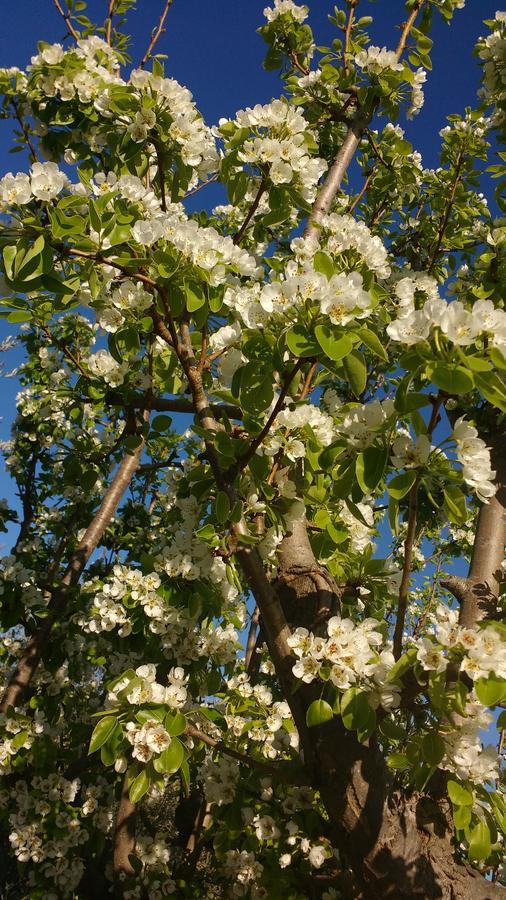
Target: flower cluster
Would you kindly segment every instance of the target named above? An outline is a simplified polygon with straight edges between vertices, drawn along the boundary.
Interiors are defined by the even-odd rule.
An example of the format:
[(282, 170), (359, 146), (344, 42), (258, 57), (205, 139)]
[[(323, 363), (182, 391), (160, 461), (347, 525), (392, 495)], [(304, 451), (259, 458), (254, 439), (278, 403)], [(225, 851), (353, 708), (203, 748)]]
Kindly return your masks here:
[[(387, 426), (392, 424), (395, 413), (394, 402), (388, 398), (383, 401), (375, 400), (367, 404), (355, 405), (348, 409), (339, 427), (339, 434), (343, 435), (350, 446), (362, 450), (372, 445), (377, 439), (379, 434), (383, 432)], [(337, 411), (334, 404), (334, 412)], [(327, 397), (326, 402), (331, 398)]]
[(311, 265), (307, 263), (301, 270), (293, 261), (287, 266), (283, 280), (275, 281), (265, 284), (258, 296), (258, 302), (262, 310), (269, 315), (288, 315), (292, 318), (300, 305), (310, 302), (316, 305), (316, 310), (329, 318), (332, 323), (343, 326), (353, 320), (367, 317), (372, 312), (372, 297), (364, 288), (362, 275), (355, 271), (335, 274), (329, 279), (324, 275), (315, 271)]
[(306, 452), (305, 443), (299, 438), (295, 438), (291, 433), (296, 432), (302, 433), (308, 427), (322, 446), (328, 446), (335, 439), (335, 428), (332, 418), (319, 408), (310, 404), (301, 404), (293, 408), (286, 408), (277, 415), (271, 431), (257, 452), (273, 457), (282, 447), (285, 454), (292, 460), (304, 457)]
[(388, 253), (381, 239), (372, 233), (365, 223), (348, 214), (341, 214), (333, 213), (322, 218), (321, 226), (323, 238), (321, 242), (330, 253), (334, 255), (352, 251), (351, 258), (363, 263), (380, 278), (385, 278), (389, 276), (391, 271), (388, 261)]
[(397, 54), (393, 51), (371, 45), (365, 50), (360, 51), (355, 57), (355, 64), (372, 75), (380, 75), (385, 71), (390, 71), (399, 72), (403, 70), (403, 66), (398, 60)]
[(245, 250), (235, 245), (231, 236), (223, 236), (212, 226), (202, 227), (194, 220), (186, 217), (181, 207), (176, 207), (175, 211), (169, 212), (147, 220), (138, 220), (133, 227), (132, 233), (135, 240), (142, 245), (150, 246), (162, 239), (166, 240), (195, 265), (209, 273), (211, 284), (217, 285), (227, 281), (227, 268), (240, 275), (257, 278), (263, 274), (255, 258)]
[(453, 431), (453, 437), (456, 443), (458, 459), (462, 466), (462, 475), (467, 484), (471, 487), (482, 501), (487, 502), (495, 494), (497, 489), (493, 481), (496, 473), (491, 468), (490, 450), (485, 443), (478, 435), (477, 429), (466, 421), (464, 417), (460, 417), (455, 424)]
[[(218, 156), (215, 139), (210, 128), (206, 126), (194, 103), (191, 92), (174, 79), (157, 76), (140, 69), (134, 69), (130, 76), (130, 83), (142, 95), (154, 96), (158, 104), (161, 117), (169, 116), (171, 121), (168, 127), (168, 133), (184, 164), (195, 169), (198, 177), (202, 178), (216, 171), (218, 164)], [(155, 123), (146, 120), (141, 111), (140, 120), (134, 121), (133, 128), (137, 130), (137, 140), (145, 140), (148, 130)]]
[(274, 6), (265, 8), (263, 13), (268, 22), (272, 22), (281, 16), (286, 15), (290, 15), (296, 22), (301, 23), (308, 17), (308, 10), (306, 6), (299, 6), (292, 1), (294, 0), (274, 0)]
[(415, 71), (413, 78), (411, 99), (410, 106), (407, 112), (407, 118), (411, 119), (419, 113), (424, 103), (424, 95), (422, 85), (426, 82), (427, 74), (425, 70), (421, 67)]
[(449, 303), (440, 298), (425, 301), (423, 308), (417, 309), (406, 302), (401, 308), (399, 317), (387, 326), (387, 332), (392, 339), (410, 346), (427, 340), (432, 328), (439, 328), (450, 342), (458, 346), (469, 346), (476, 343), (479, 338), (487, 337), (491, 345), (506, 352), (506, 312), (495, 308), (491, 300), (477, 300), (471, 309), (467, 309), (460, 300)]
[(239, 111), (234, 121), (220, 120), (221, 131), (226, 136), (235, 134), (238, 129), (253, 131), (253, 136), (243, 141), (239, 150), (238, 157), (241, 161), (257, 168), (263, 173), (267, 169), (269, 179), (274, 185), (292, 184), (298, 189), (306, 202), (312, 203), (316, 195), (316, 187), (327, 166), (325, 160), (310, 155), (313, 140), (308, 122), (301, 113), (293, 109), (288, 103), (278, 99), (266, 105), (257, 104), (254, 108)]
[(131, 705), (137, 706), (150, 703), (163, 704), (175, 709), (183, 708), (187, 700), (187, 690), (186, 686), (187, 677), (181, 667), (173, 667), (167, 676), (168, 686), (161, 685), (156, 680), (156, 665), (149, 663), (138, 667), (134, 672), (129, 670), (114, 681), (107, 695), (107, 705), (113, 707), (120, 699)]
[(146, 764), (153, 756), (159, 754), (169, 747), (171, 741), (171, 737), (160, 722), (154, 719), (149, 719), (140, 726), (133, 722), (128, 722), (126, 726), (126, 735), (128, 740), (132, 746), (132, 757)]
[(497, 10), (491, 32), (485, 38), (481, 38), (478, 44), (478, 55), (484, 62), (483, 71), (483, 93), (488, 102), (501, 103), (506, 97), (506, 12)]
[(480, 628), (469, 628), (458, 625), (458, 611), (448, 609), (441, 605), (437, 608), (433, 637), (422, 637), (415, 642), (418, 660), (425, 671), (444, 672), (455, 654), (462, 656), (461, 669), (473, 680), (493, 674), (500, 678), (506, 678), (506, 645), (499, 632), (491, 625)]
[(88, 357), (87, 362), (88, 368), (95, 377), (101, 378), (110, 386), (114, 388), (123, 384), (128, 368), (128, 362), (118, 363), (110, 353), (106, 349), (102, 349)]
[(67, 176), (62, 172), (54, 162), (36, 162), (31, 166), (30, 175), (23, 173), (13, 174), (9, 172), (0, 180), (0, 201), (5, 205), (17, 205), (21, 206), (30, 203), (33, 198), (43, 201), (48, 201), (56, 198), (69, 183)]
[(394, 683), (389, 683), (387, 679), (388, 672), (394, 666), (394, 657), (390, 650), (386, 648), (384, 635), (378, 630), (379, 622), (374, 619), (366, 619), (356, 625), (351, 619), (343, 619), (337, 615), (328, 621), (327, 627), (328, 639), (317, 637), (305, 628), (297, 628), (287, 641), (298, 659), (292, 670), (294, 675), (306, 683), (310, 683), (316, 678), (324, 676), (339, 690), (344, 691), (354, 685), (361, 685), (368, 693), (370, 702), (373, 707), (381, 705), (386, 709), (398, 706), (399, 700), (399, 687)]
[(32, 58), (28, 69), (32, 74), (37, 89), (45, 98), (58, 97), (65, 102), (73, 100), (76, 96), (82, 104), (95, 99), (111, 85), (123, 83), (117, 72), (119, 63), (114, 49), (95, 34), (86, 38), (79, 38), (76, 43), (76, 47), (72, 47), (65, 51), (60, 44), (48, 45), (43, 48), (40, 53)]
[(134, 313), (142, 315), (152, 306), (153, 300), (151, 295), (143, 289), (142, 284), (126, 279), (110, 295), (110, 305), (105, 305), (109, 297), (103, 291), (97, 300), (101, 307), (97, 315), (98, 324), (105, 330), (113, 334), (125, 323), (125, 314)]

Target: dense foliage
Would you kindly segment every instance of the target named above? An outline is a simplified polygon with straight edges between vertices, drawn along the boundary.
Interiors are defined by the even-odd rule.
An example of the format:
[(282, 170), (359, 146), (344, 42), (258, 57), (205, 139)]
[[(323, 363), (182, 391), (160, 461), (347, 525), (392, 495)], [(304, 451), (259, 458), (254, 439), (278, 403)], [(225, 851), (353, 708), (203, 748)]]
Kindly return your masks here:
[[(24, 352), (12, 439), (2, 448), (22, 502), (17, 543), (1, 561), (2, 670), (6, 686), (2, 709), (0, 823), (9, 863), (4, 873), (4, 898), (183, 897), (307, 898), (491, 897), (501, 893), (506, 809), (497, 741), (504, 719), (506, 656), (500, 598), (506, 480), (506, 245), (505, 208), (506, 12), (487, 22), (475, 48), (484, 79), (476, 105), (447, 118), (437, 169), (427, 169), (398, 122), (419, 112), (430, 58), (432, 17), (452, 19), (465, 0), (408, 0), (394, 50), (372, 46), (358, 0), (348, 0), (331, 12), (327, 47), (316, 47), (305, 7), (281, 0), (265, 10), (266, 68), (280, 71), (280, 97), (208, 127), (188, 90), (166, 75), (156, 48), (171, 1), (167, 1), (141, 66), (133, 67), (122, 27), (133, 0), (111, 0), (103, 27), (89, 23), (82, 0), (55, 1), (69, 29), (65, 45), (41, 43), (26, 70), (0, 69), (3, 116), (13, 119), (15, 148), (31, 158), (0, 180), (3, 317), (20, 327), (14, 341)], [(204, 187), (222, 183), (230, 201), (208, 211)], [(189, 214), (184, 201), (202, 188), (202, 211)], [(1, 511), (5, 524), (18, 516), (5, 502)]]

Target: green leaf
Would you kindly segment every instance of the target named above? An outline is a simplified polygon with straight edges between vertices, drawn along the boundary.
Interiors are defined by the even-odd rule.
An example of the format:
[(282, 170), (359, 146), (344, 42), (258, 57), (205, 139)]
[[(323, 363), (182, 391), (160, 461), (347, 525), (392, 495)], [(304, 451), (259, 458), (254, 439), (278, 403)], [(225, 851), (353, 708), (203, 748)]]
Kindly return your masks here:
[(467, 828), (471, 820), (472, 814), (472, 810), (470, 806), (457, 806), (453, 812), (453, 818), (456, 829), (462, 830)]
[(164, 726), (169, 735), (174, 737), (184, 733), (186, 726), (186, 719), (184, 715), (178, 711), (174, 712), (168, 712), (164, 720)]
[(331, 279), (335, 272), (334, 264), (332, 258), (325, 252), (320, 250), (315, 253), (312, 264), (315, 271), (324, 275), (329, 281)]
[(193, 281), (185, 282), (186, 306), (189, 312), (194, 312), (206, 304), (206, 295), (202, 285)]
[(469, 856), (475, 860), (483, 860), (487, 859), (491, 852), (491, 839), (489, 827), (486, 822), (480, 820), (476, 826), (470, 831), (469, 848)]
[(271, 404), (273, 396), (272, 375), (256, 362), (252, 362), (241, 368), (240, 395), (241, 407), (246, 410), (252, 415), (260, 414)]
[(417, 648), (412, 647), (405, 652), (397, 661), (388, 674), (387, 681), (394, 681), (399, 678), (413, 666), (417, 658)]
[(456, 524), (463, 524), (467, 518), (466, 498), (462, 491), (455, 485), (448, 485), (444, 490), (444, 504), (450, 520)]
[(450, 394), (465, 394), (472, 390), (474, 386), (474, 380), (470, 372), (461, 366), (446, 364), (437, 364), (434, 366), (429, 366), (427, 372), (428, 376), (436, 386)]
[(474, 802), (474, 796), (472, 792), (457, 781), (449, 779), (447, 783), (448, 794), (453, 803), (458, 806), (472, 806)]
[(221, 491), (217, 494), (214, 506), (214, 511), (217, 518), (220, 523), (223, 524), (227, 521), (230, 511), (230, 501), (228, 496), (225, 492)]
[(352, 351), (353, 343), (350, 337), (329, 325), (318, 325), (315, 329), (315, 337), (324, 353), (331, 359), (335, 361), (339, 361), (348, 355)]
[(341, 702), (341, 714), (344, 726), (349, 730), (361, 730), (365, 728), (373, 711), (370, 706), (367, 698), (367, 694), (356, 687), (351, 687), (343, 694)]
[(346, 377), (351, 387), (352, 391), (357, 398), (360, 398), (366, 386), (367, 380), (367, 369), (365, 359), (363, 355), (360, 351), (354, 350), (347, 355), (343, 360), (343, 365)]
[(129, 787), (129, 798), (132, 803), (138, 803), (148, 790), (150, 786), (150, 780), (146, 769), (143, 769), (132, 782)]
[(487, 677), (478, 678), (474, 686), (479, 700), (486, 706), (492, 707), (497, 705), (506, 699), (506, 679), (500, 677), (492, 673)]
[(369, 348), (372, 352), (383, 360), (388, 361), (388, 355), (378, 336), (372, 331), (364, 327), (357, 330), (357, 332), (363, 344)]
[(484, 397), (492, 404), (504, 412), (506, 412), (506, 381), (497, 372), (490, 372), (485, 375), (479, 374), (475, 374), (475, 383), (477, 388)]
[(309, 706), (306, 713), (306, 724), (310, 727), (315, 727), (333, 719), (334, 714), (331, 705), (323, 700), (315, 700)]
[(153, 766), (156, 772), (172, 774), (178, 771), (184, 758), (184, 748), (180, 741), (174, 737), (169, 745), (158, 757), (153, 760)]
[(372, 493), (382, 479), (388, 459), (389, 452), (387, 447), (370, 447), (357, 455), (356, 462), (356, 475), (358, 483), (365, 494)]
[(116, 726), (117, 721), (116, 717), (109, 716), (100, 720), (95, 727), (91, 736), (88, 754), (92, 754), (101, 747), (108, 739), (110, 737)]
[(389, 493), (394, 499), (399, 500), (403, 498), (410, 490), (415, 482), (416, 478), (416, 471), (409, 471), (396, 476), (388, 483), (387, 488)]
[(11, 245), (3, 247), (3, 258), (6, 275), (9, 280), (13, 280), (14, 276), (14, 271), (13, 269), (16, 258), (17, 252), (16, 246)]
[(387, 764), (390, 769), (395, 770), (399, 770), (406, 769), (410, 768), (410, 762), (408, 758), (405, 754), (399, 753), (391, 753), (387, 758)]
[(161, 432), (165, 431), (169, 429), (172, 423), (172, 417), (165, 415), (156, 415), (151, 422), (151, 426), (154, 431)]
[(438, 766), (445, 754), (446, 750), (445, 744), (440, 735), (435, 732), (430, 733), (425, 735), (422, 741), (421, 748), (423, 757), (430, 766)]
[(289, 349), (296, 357), (307, 357), (318, 356), (320, 352), (320, 348), (312, 336), (307, 331), (305, 327), (299, 324), (295, 324), (286, 334), (286, 342)]

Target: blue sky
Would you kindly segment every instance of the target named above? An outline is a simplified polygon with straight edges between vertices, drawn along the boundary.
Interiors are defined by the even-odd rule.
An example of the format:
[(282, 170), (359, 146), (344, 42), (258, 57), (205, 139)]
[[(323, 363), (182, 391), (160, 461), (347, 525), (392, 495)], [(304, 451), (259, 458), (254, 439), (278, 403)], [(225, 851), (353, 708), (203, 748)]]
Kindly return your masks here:
[[(280, 83), (276, 74), (262, 69), (265, 45), (255, 31), (264, 21), (262, 12), (266, 0), (175, 0), (166, 20), (166, 31), (157, 45), (158, 52), (167, 54), (166, 73), (189, 87), (208, 123), (216, 123), (221, 116), (230, 117), (240, 108), (269, 100), (280, 93)], [(462, 111), (466, 105), (474, 105), (479, 78), (479, 67), (471, 53), (477, 37), (484, 32), (482, 21), (495, 15), (498, 0), (467, 0), (466, 7), (457, 12), (450, 28), (436, 15), (432, 36), (434, 40), (433, 65), (425, 90), (426, 103), (419, 116), (411, 122), (400, 121), (408, 137), (423, 155), (424, 165), (436, 165), (439, 145), (438, 133), (449, 113)], [(66, 29), (51, 0), (4, 0), (0, 36), (0, 66), (25, 66), (36, 49), (37, 40), (62, 41)], [(395, 46), (398, 25), (404, 19), (404, 3), (399, 0), (383, 0), (373, 3), (362, 0), (358, 11), (373, 16), (372, 41), (378, 45)], [(133, 36), (132, 54), (134, 63), (141, 58), (148, 44), (151, 29), (157, 21), (164, 0), (138, 0), (138, 9), (129, 15), (130, 32)], [(318, 44), (328, 44), (336, 34), (326, 18), (334, 4), (325, 0), (312, 0), (310, 20)], [(0, 174), (26, 168), (22, 154), (10, 155), (10, 123), (0, 120)], [(2, 379), (2, 420), (0, 424), (0, 438), (7, 439), (15, 408), (15, 395), (19, 387), (15, 379)], [(88, 13), (93, 20), (103, 21), (108, 0), (89, 0)], [(0, 494), (13, 502), (13, 488), (7, 476), (0, 471)], [(217, 198), (212, 186), (197, 196), (202, 204), (214, 205)], [(4, 362), (7, 370), (18, 362), (18, 354), (12, 352)], [(0, 335), (12, 334), (12, 327), (1, 321)]]

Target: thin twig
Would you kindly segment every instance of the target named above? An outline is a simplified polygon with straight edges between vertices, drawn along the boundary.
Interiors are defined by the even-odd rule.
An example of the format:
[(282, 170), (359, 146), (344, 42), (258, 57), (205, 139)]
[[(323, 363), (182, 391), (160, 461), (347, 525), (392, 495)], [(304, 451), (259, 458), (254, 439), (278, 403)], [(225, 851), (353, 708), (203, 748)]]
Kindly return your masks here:
[(266, 189), (266, 180), (264, 176), (260, 183), (259, 188), (246, 217), (242, 225), (236, 234), (233, 239), (233, 244), (239, 245), (254, 215), (258, 208), (261, 199)]
[(396, 55), (398, 60), (400, 59), (404, 51), (408, 37), (418, 15), (426, 0), (417, 0), (406, 22), (404, 23), (399, 41), (396, 50)]
[(183, 196), (183, 200), (195, 194), (201, 190), (208, 185), (212, 183), (217, 181), (219, 177), (219, 173), (216, 173), (196, 187), (186, 192)]
[[(416, 533), (418, 505), (418, 491), (421, 477), (417, 476), (409, 492), (409, 501), (408, 524), (404, 547), (404, 557), (401, 583), (399, 588), (397, 614), (394, 630), (393, 643), (393, 653), (396, 660), (402, 655), (403, 636), (407, 608), (409, 584), (410, 580)], [(433, 409), (427, 429), (429, 440), (439, 419), (439, 410), (443, 401), (443, 397), (439, 394), (433, 401)]]
[(72, 25), (69, 14), (65, 12), (60, 3), (59, 0), (53, 0), (55, 6), (60, 14), (64, 20), (70, 33), (77, 42), (80, 36), (78, 32), (74, 28)]
[(455, 166), (454, 178), (448, 198), (440, 220), (436, 242), (434, 249), (432, 252), (427, 270), (428, 273), (431, 273), (437, 261), (437, 257), (441, 251), (443, 241), (455, 198), (456, 191), (461, 178), (461, 170), (464, 158), (464, 152), (462, 148), (459, 152)]
[(299, 359), (287, 377), (276, 402), (266, 422), (260, 432), (251, 442), (246, 452), (238, 458), (234, 464), (230, 467), (226, 473), (228, 477), (232, 478), (245, 468), (263, 442), (270, 430), (278, 414), (283, 406), (292, 381), (303, 363), (303, 359)]
[(345, 37), (343, 51), (343, 64), (346, 75), (348, 72), (348, 55), (351, 35), (353, 24), (355, 10), (358, 5), (359, 0), (350, 0), (348, 16), (345, 29)]
[(38, 156), (34, 146), (31, 140), (29, 131), (20, 113), (18, 104), (16, 99), (12, 97), (11, 101), (15, 114), (15, 116), (20, 126), (27, 145), (30, 151), (31, 162), (35, 162), (38, 160)]
[(164, 30), (163, 26), (168, 12), (173, 0), (165, 0), (164, 6), (157, 26), (153, 31), (149, 45), (139, 65), (139, 68), (143, 68), (152, 55), (152, 52), (156, 44)]
[(106, 22), (105, 33), (105, 37), (106, 41), (109, 46), (111, 45), (112, 21), (116, 4), (117, 4), (118, 0), (109, 0), (109, 5), (107, 18)]
[(277, 767), (256, 759), (227, 745), (223, 741), (215, 739), (191, 725), (187, 725), (185, 731), (186, 735), (200, 741), (208, 746), (221, 752), (258, 771), (272, 775), (278, 780), (284, 780), (282, 771)]
[(371, 181), (374, 175), (374, 167), (368, 174), (359, 193), (356, 195), (349, 208), (348, 211), (350, 215), (361, 201), (367, 191)]
[(65, 341), (57, 339), (52, 335), (47, 326), (41, 325), (40, 327), (43, 332), (51, 343), (55, 345), (73, 364), (77, 368), (81, 375), (87, 379), (91, 378), (90, 377), (89, 373), (85, 370), (79, 361), (68, 347)]

